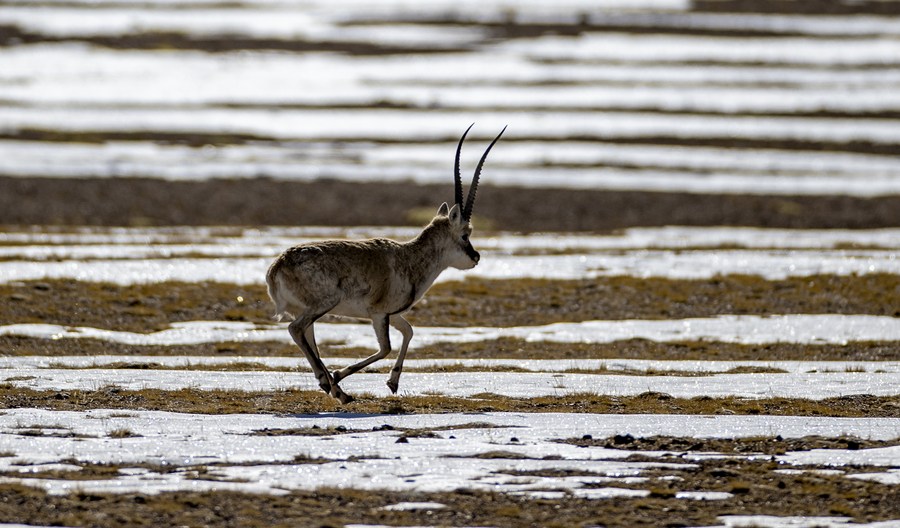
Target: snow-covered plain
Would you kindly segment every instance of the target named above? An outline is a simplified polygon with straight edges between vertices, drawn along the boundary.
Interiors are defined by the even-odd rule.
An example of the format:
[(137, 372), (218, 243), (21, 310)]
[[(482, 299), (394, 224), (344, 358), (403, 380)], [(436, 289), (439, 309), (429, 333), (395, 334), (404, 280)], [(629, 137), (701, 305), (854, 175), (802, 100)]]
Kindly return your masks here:
[[(509, 123), (505, 146), (491, 158), (492, 185), (722, 193), (887, 195), (900, 193), (894, 156), (882, 153), (897, 141), (900, 75), (897, 68), (899, 23), (891, 16), (846, 17), (695, 13), (685, 1), (593, 2), (574, 0), (548, 6), (538, 2), (436, 2), (411, 9), (408, 2), (340, 2), (344, 9), (313, 2), (244, 2), (239, 5), (85, 2), (0, 5), (0, 22), (47, 40), (0, 49), (0, 122), (11, 137), (0, 142), (0, 175), (31, 176), (189, 179), (270, 177), (297, 180), (333, 178), (355, 181), (444, 182), (453, 140), (472, 119), (479, 123), (470, 138), (482, 141)], [(114, 49), (86, 44), (83, 39), (152, 35), (162, 32), (202, 39), (268, 39), (286, 46), (307, 42), (313, 51), (245, 49), (211, 54), (197, 49)], [(255, 144), (199, 148), (164, 144), (150, 138), (85, 144), (80, 141), (37, 142), (16, 140), (15, 134), (33, 129), (113, 134), (242, 133), (260, 138)], [(590, 24), (593, 29), (574, 36), (501, 37), (483, 23), (504, 24), (512, 21), (521, 24)], [(315, 50), (320, 46), (384, 46), (392, 52), (361, 54)], [(748, 31), (769, 34), (765, 39), (734, 36)], [(682, 30), (679, 34), (656, 34), (656, 29)], [(465, 152), (469, 164), (477, 154)]]
[[(432, 369), (438, 371), (457, 368), (473, 370), (517, 370), (533, 372), (598, 371), (613, 373), (656, 374), (699, 374), (722, 373), (742, 368), (761, 370), (782, 371), (786, 373), (843, 372), (900, 373), (900, 361), (825, 361), (733, 360), (663, 360), (607, 359), (418, 359), (408, 359), (404, 363), (404, 371)], [(246, 370), (263, 369), (310, 371), (308, 361), (298, 353), (298, 357), (244, 356), (219, 355), (215, 356), (105, 355), (77, 356), (0, 356), (0, 372), (8, 373), (14, 369), (69, 368), (73, 369), (108, 368), (125, 365), (129, 368), (144, 368), (181, 369), (185, 368), (217, 370), (238, 364), (247, 366)], [(351, 358), (335, 358), (323, 357), (324, 364), (332, 369), (345, 367), (358, 360)]]
[[(599, 448), (584, 448), (553, 442), (557, 438), (608, 437), (616, 434), (690, 436), (701, 438), (776, 436), (790, 438), (813, 435), (832, 437), (853, 433), (871, 439), (894, 439), (900, 432), (899, 419), (854, 419), (759, 416), (692, 416), (488, 413), (467, 415), (440, 414), (377, 416), (346, 415), (280, 416), (258, 415), (201, 415), (138, 411), (124, 413), (109, 411), (65, 412), (28, 409), (13, 409), (0, 416), (0, 450), (15, 455), (0, 458), (0, 469), (22, 471), (22, 477), (6, 478), (42, 487), (56, 494), (75, 491), (152, 492), (175, 490), (225, 489), (271, 493), (322, 486), (425, 491), (450, 491), (461, 488), (525, 494), (552, 491), (590, 497), (598, 491), (585, 489), (585, 484), (608, 483), (610, 489), (594, 498), (616, 497), (616, 483), (640, 482), (642, 469), (668, 466), (664, 463), (624, 461), (632, 452)], [(888, 467), (895, 465), (900, 447), (851, 451), (817, 450), (802, 454), (802, 461), (793, 461), (794, 452), (779, 456), (788, 464), (817, 464), (841, 466), (854, 463)], [(27, 478), (29, 472), (58, 468), (78, 471), (77, 463), (117, 464), (123, 467), (118, 477), (106, 480), (56, 480)], [(509, 472), (544, 468), (570, 469), (597, 474), (584, 477), (515, 477)], [(346, 433), (326, 436), (281, 435), (261, 436), (253, 433), (313, 427), (345, 427)], [(407, 443), (396, 443), (404, 428), (440, 430), (436, 438), (410, 438)], [(148, 469), (128, 469), (129, 464), (148, 464), (186, 468), (179, 471), (162, 473)], [(192, 480), (189, 468), (196, 465), (209, 466), (213, 479)], [(522, 458), (472, 458), (480, 453), (503, 451)], [(296, 456), (331, 460), (323, 465), (295, 461)], [(132, 433), (129, 438), (110, 438), (111, 432), (126, 429)], [(692, 463), (691, 454), (671, 467)], [(60, 436), (79, 435), (78, 443)], [(46, 435), (27, 434), (38, 429)]]
[[(900, 273), (900, 229), (817, 231), (774, 229), (668, 227), (664, 228), (632, 229), (609, 235), (554, 235), (476, 234), (474, 244), (485, 255), (478, 267), (465, 272), (449, 269), (439, 277), (439, 281), (464, 280), (467, 276), (495, 279), (537, 278), (546, 279), (574, 279), (610, 276), (661, 277), (683, 279), (699, 279), (732, 274), (756, 275), (771, 279), (828, 274)], [(245, 284), (259, 283), (271, 261), (285, 247), (326, 238), (364, 238), (383, 235), (405, 241), (417, 235), (416, 228), (349, 228), (246, 229), (228, 228), (102, 229), (94, 231), (50, 232), (15, 230), (0, 232), (0, 282), (48, 279), (67, 279), (124, 284), (176, 281), (212, 281)]]
[[(707, 341), (749, 344), (781, 343), (844, 344), (855, 341), (900, 341), (900, 320), (894, 317), (859, 315), (798, 315), (758, 316), (726, 315), (707, 318), (656, 320), (641, 320), (587, 321), (575, 323), (558, 323), (528, 327), (416, 327), (415, 344), (422, 345), (486, 341), (507, 338), (536, 342), (579, 343), (606, 343), (629, 339), (646, 339), (662, 342)], [(259, 325), (247, 322), (213, 321), (172, 323), (169, 329), (148, 333), (142, 333), (83, 327), (70, 327), (48, 324), (25, 323), (0, 326), (0, 335), (36, 337), (51, 339), (76, 338), (91, 338), (133, 345), (167, 346), (219, 342), (292, 342), (285, 325)], [(373, 333), (369, 324), (316, 323), (317, 340), (333, 346), (346, 347), (374, 347)], [(392, 338), (399, 342), (399, 333), (392, 329)]]
[[(727, 193), (879, 196), (900, 194), (900, 164), (892, 150), (900, 140), (900, 46), (897, 16), (803, 16), (695, 13), (685, 0), (628, 1), (390, 0), (385, 2), (254, 0), (223, 4), (219, 0), (123, 2), (115, 0), (13, 0), (0, 6), (0, 24), (48, 39), (31, 45), (11, 40), (0, 52), (0, 176), (147, 178), (182, 180), (256, 177), (445, 183), (456, 136), (474, 119), (472, 143), (484, 142), (509, 123), (503, 149), (494, 150), (486, 180), (495, 185)], [(59, 494), (75, 491), (154, 493), (167, 490), (233, 490), (269, 494), (324, 486), (417, 491), (492, 490), (538, 498), (647, 496), (640, 484), (648, 467), (677, 468), (718, 454), (698, 453), (652, 462), (627, 461), (631, 452), (553, 443), (554, 438), (625, 434), (712, 437), (852, 435), (876, 439), (900, 438), (900, 418), (540, 414), (302, 415), (195, 415), (131, 410), (68, 412), (21, 408), (0, 412), (0, 470), (10, 471), (3, 482), (24, 482)], [(900, 231), (807, 231), (677, 227), (627, 230), (609, 236), (475, 234), (485, 260), (472, 274), (448, 273), (443, 278), (588, 278), (610, 275), (689, 278), (741, 273), (772, 279), (820, 274), (900, 274)], [(579, 393), (622, 395), (654, 391), (680, 396), (825, 397), (863, 394), (898, 395), (898, 362), (668, 361), (644, 360), (416, 360), (413, 353), (401, 382), (401, 394), (549, 396)], [(335, 237), (414, 236), (414, 229), (213, 229), (25, 229), (0, 232), (0, 283), (58, 278), (119, 283), (210, 280), (257, 285), (277, 251), (301, 241)], [(537, 342), (603, 342), (626, 339), (815, 343), (900, 342), (897, 317), (776, 315), (659, 321), (596, 321), (521, 328), (417, 328), (414, 346), (512, 337)], [(0, 384), (55, 390), (153, 387), (250, 390), (317, 389), (303, 359), (181, 356), (15, 357), (0, 354)], [(153, 334), (0, 321), (0, 335), (148, 344), (289, 341), (284, 326), (190, 321)], [(274, 39), (276, 44), (409, 50), (367, 55), (350, 52), (133, 50), (88, 45), (84, 40), (174, 31), (192, 38)], [(895, 448), (793, 452), (775, 456), (783, 471), (808, 471), (808, 465), (825, 466), (836, 475), (900, 486), (900, 450)], [(848, 517), (797, 517), (723, 516), (722, 526), (852, 526)], [(507, 39), (483, 24), (589, 24), (593, 29), (565, 35)], [(317, 335), (333, 346), (375, 347), (370, 326), (322, 324)], [(258, 142), (195, 147), (154, 141), (153, 134), (251, 134)], [(78, 470), (86, 463), (120, 464), (121, 471), (107, 480), (44, 479), (41, 470)], [(353, 394), (387, 395), (385, 374), (360, 373), (343, 382)], [(255, 435), (254, 431), (313, 427), (347, 428), (333, 436)], [(512, 471), (566, 468), (591, 474), (579, 477), (521, 477)], [(677, 493), (677, 500), (728, 500), (725, 491), (694, 490)], [(214, 371), (241, 361), (290, 371)], [(438, 429), (435, 437), (398, 438), (406, 428)], [(27, 140), (40, 131), (64, 133), (61, 142)], [(465, 166), (475, 165), (479, 148), (464, 149)], [(82, 142), (83, 133), (110, 137), (97, 143)], [(163, 364), (156, 370), (121, 368), (142, 363)], [(522, 458), (475, 458), (498, 451)], [(728, 372), (738, 366), (769, 370), (745, 373)], [(326, 359), (329, 366), (344, 366), (350, 359)], [(900, 520), (864, 525), (896, 528)], [(854, 465), (881, 466), (861, 473)]]
[[(54, 411), (23, 408), (0, 413), (0, 471), (7, 472), (1, 482), (24, 483), (57, 494), (77, 492), (147, 493), (225, 490), (269, 494), (328, 487), (424, 492), (466, 489), (518, 494), (537, 499), (643, 497), (651, 492), (640, 487), (649, 468), (678, 470), (719, 453), (695, 453), (653, 462), (627, 461), (630, 451), (568, 446), (552, 439), (587, 435), (599, 438), (620, 434), (713, 437), (852, 435), (874, 439), (900, 438), (900, 419), (751, 416), (610, 415), (513, 413), (481, 414), (363, 415), (342, 412), (307, 415), (199, 415), (129, 410)], [(487, 393), (512, 397), (559, 396), (582, 393), (627, 396), (650, 391), (680, 397), (786, 397), (816, 399), (864, 394), (894, 396), (900, 383), (900, 365), (895, 361), (783, 362), (774, 357), (767, 361), (560, 360), (416, 360), (415, 347), (433, 343), (515, 338), (536, 342), (602, 342), (638, 338), (669, 342), (699, 340), (762, 344), (780, 342), (849, 344), (856, 341), (900, 342), (900, 318), (875, 316), (776, 314), (763, 317), (730, 315), (684, 320), (591, 321), (528, 327), (417, 328), (411, 357), (400, 383), (400, 395), (431, 395), (475, 398)], [(897, 230), (849, 231), (810, 231), (673, 227), (629, 230), (609, 235), (486, 235), (479, 247), (489, 262), (541, 261), (546, 271), (566, 260), (582, 266), (573, 277), (591, 277), (586, 266), (632, 259), (633, 272), (650, 269), (649, 262), (683, 260), (684, 269), (743, 259), (742, 268), (769, 277), (776, 262), (780, 273), (808, 273), (804, 267), (830, 262), (844, 270), (855, 260), (879, 263), (868, 271), (893, 271), (900, 240)], [(123, 267), (152, 264), (149, 280), (163, 280), (191, 268), (225, 267), (221, 280), (232, 282), (241, 277), (234, 263), (250, 261), (245, 282), (260, 283), (265, 264), (282, 247), (307, 240), (337, 237), (414, 236), (415, 229), (353, 228), (238, 229), (215, 228), (153, 229), (13, 229), (0, 234), (0, 280), (7, 283), (26, 278), (17, 269), (39, 270), (39, 278), (59, 264), (98, 272), (78, 277), (127, 282)], [(0, 349), (0, 382), (6, 386), (48, 390), (169, 389), (278, 391), (288, 389), (319, 390), (302, 357), (96, 356), (3, 356)], [(52, 324), (4, 324), (0, 336), (27, 336), (49, 339), (91, 339), (140, 345), (159, 345), (261, 341), (291, 342), (284, 325), (217, 321), (175, 323), (167, 330), (142, 334), (111, 329), (69, 327)], [(776, 456), (784, 472), (823, 465), (840, 476), (897, 485), (900, 450), (893, 448), (791, 452)], [(317, 324), (317, 338), (333, 346), (376, 347), (369, 324)], [(385, 374), (362, 372), (341, 382), (346, 391), (363, 398), (389, 396)], [(83, 464), (117, 464), (121, 470), (105, 479), (47, 478), (43, 470), (80, 472)], [(794, 523), (797, 527), (842, 522), (847, 519), (726, 517), (723, 525)], [(312, 428), (345, 428), (331, 436), (257, 435), (254, 431)], [(675, 500), (728, 500), (729, 492), (691, 489), (677, 493)], [(435, 437), (414, 437), (397, 444), (403, 428), (437, 429)], [(586, 476), (520, 476), (519, 471), (574, 470)], [(216, 370), (230, 363), (250, 364), (243, 370)], [(324, 358), (333, 369), (353, 360)], [(857, 465), (880, 467), (860, 474)], [(254, 363), (286, 371), (257, 370)], [(155, 369), (126, 367), (157, 364)]]
[[(895, 395), (900, 382), (900, 372), (825, 372), (808, 373), (720, 374), (699, 377), (665, 376), (643, 376), (578, 373), (462, 372), (406, 373), (402, 376), (399, 393), (413, 395), (427, 394), (463, 398), (476, 398), (482, 394), (493, 394), (513, 398), (525, 398), (587, 394), (634, 396), (648, 391), (668, 394), (677, 398), (713, 397), (772, 398), (805, 398), (814, 400), (860, 394), (887, 396)], [(93, 369), (87, 371), (76, 369), (16, 368), (0, 371), (0, 382), (13, 386), (39, 390), (90, 391), (111, 388), (134, 391), (149, 389), (177, 391), (182, 389), (256, 391), (271, 392), (291, 389), (318, 390), (318, 383), (312, 375), (283, 372), (250, 371), (246, 372), (228, 372), (185, 370), (167, 370)], [(388, 375), (359, 373), (341, 382), (342, 389), (350, 393), (386, 397), (392, 395), (385, 383)]]
[[(180, 256), (193, 252), (206, 256), (269, 255), (291, 245), (314, 241), (339, 238), (354, 239), (385, 237), (401, 240), (413, 238), (421, 229), (412, 227), (367, 226), (347, 227), (197, 227), (179, 226), (153, 228), (53, 227), (37, 229), (9, 228), (0, 232), (0, 256), (10, 259), (18, 257), (24, 260), (99, 258), (139, 258)], [(477, 233), (478, 249), (505, 254), (529, 252), (574, 252), (589, 253), (602, 250), (639, 249), (743, 248), (748, 249), (839, 249), (843, 247), (871, 247), (877, 249), (900, 249), (900, 229), (846, 230), (836, 229), (806, 230), (766, 228), (668, 226), (649, 228), (631, 228), (604, 234), (549, 234)]]
[[(842, 275), (879, 273), (900, 274), (900, 259), (896, 250), (842, 250), (811, 252), (800, 250), (701, 250), (669, 251), (648, 249), (584, 254), (543, 255), (520, 255), (488, 254), (476, 268), (464, 272), (450, 269), (441, 274), (437, 282), (463, 280), (468, 276), (490, 279), (517, 279), (528, 278), (565, 280), (594, 278), (606, 276), (660, 277), (678, 279), (702, 279), (731, 274), (757, 275), (771, 280), (825, 274)], [(122, 285), (173, 281), (196, 282), (208, 281), (244, 284), (259, 283), (278, 251), (272, 251), (267, 258), (223, 256), (219, 258), (165, 258), (40, 261), (0, 261), (0, 282), (48, 279), (71, 279), (94, 282), (108, 282)], [(101, 249), (88, 250), (99, 254)]]
[[(399, 110), (373, 109), (335, 110), (303, 109), (284, 109), (277, 111), (252, 108), (230, 109), (201, 107), (189, 113), (180, 108), (123, 108), (104, 110), (79, 107), (49, 107), (39, 112), (27, 107), (0, 107), (0, 119), (7, 129), (29, 128), (68, 131), (89, 130), (103, 132), (121, 131), (123, 122), (130, 124), (130, 130), (141, 132), (176, 132), (258, 134), (283, 140), (321, 141), (338, 138), (354, 141), (398, 139), (413, 142), (422, 140), (422, 128), (430, 131), (429, 138), (440, 139), (457, 136), (459, 125), (451, 121), (435, 120), (432, 116)], [(810, 118), (799, 121), (793, 118), (775, 117), (672, 115), (644, 112), (623, 113), (601, 112), (588, 113), (580, 112), (570, 113), (564, 121), (548, 114), (476, 109), (468, 113), (474, 121), (487, 124), (476, 137), (490, 133), (499, 128), (490, 124), (505, 123), (523, 137), (543, 137), (554, 141), (577, 136), (591, 136), (600, 140), (619, 137), (636, 138), (658, 134), (674, 134), (677, 138), (696, 139), (719, 136), (751, 140), (802, 140), (813, 141), (894, 143), (900, 140), (900, 131), (892, 120), (862, 118), (851, 121), (832, 118)]]

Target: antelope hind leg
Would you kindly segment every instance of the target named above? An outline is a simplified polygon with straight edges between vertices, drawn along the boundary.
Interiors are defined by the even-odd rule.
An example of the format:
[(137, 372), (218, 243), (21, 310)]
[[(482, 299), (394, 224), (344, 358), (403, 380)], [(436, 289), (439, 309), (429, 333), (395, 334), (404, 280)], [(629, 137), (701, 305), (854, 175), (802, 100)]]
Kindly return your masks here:
[(399, 380), (405, 358), (409, 344), (413, 336), (413, 330), (410, 324), (401, 315), (396, 315), (390, 317), (390, 324), (402, 333), (403, 339), (397, 359), (394, 366), (391, 371), (389, 379), (386, 384), (395, 395), (399, 387)]
[[(342, 404), (346, 404), (352, 402), (353, 398), (341, 390), (338, 385), (339, 380), (335, 377), (331, 376), (331, 383), (329, 388), (321, 387), (327, 393), (333, 397), (341, 401)], [(310, 324), (303, 334), (315, 355), (321, 363), (321, 359), (315, 338), (314, 324)], [(322, 363), (323, 370), (327, 371)]]
[[(303, 316), (297, 319), (289, 325), (289, 331), (295, 342), (304, 353), (319, 383), (320, 388), (325, 392), (345, 404), (352, 402), (353, 398), (342, 391), (323, 364), (318, 354), (314, 339), (313, 323), (318, 317)], [(311, 341), (308, 337), (312, 337)]]

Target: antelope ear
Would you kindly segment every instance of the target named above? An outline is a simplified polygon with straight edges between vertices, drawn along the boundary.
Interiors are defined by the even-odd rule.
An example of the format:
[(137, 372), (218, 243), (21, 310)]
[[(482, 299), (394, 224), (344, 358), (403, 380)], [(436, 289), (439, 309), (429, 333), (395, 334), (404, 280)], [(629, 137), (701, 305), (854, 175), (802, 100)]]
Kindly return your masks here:
[(456, 224), (460, 223), (462, 219), (462, 215), (459, 204), (455, 204), (449, 211), (448, 216), (451, 222), (452, 223)]
[(445, 201), (439, 208), (438, 212), (437, 213), (438, 216), (448, 216), (449, 214), (449, 207), (448, 205)]

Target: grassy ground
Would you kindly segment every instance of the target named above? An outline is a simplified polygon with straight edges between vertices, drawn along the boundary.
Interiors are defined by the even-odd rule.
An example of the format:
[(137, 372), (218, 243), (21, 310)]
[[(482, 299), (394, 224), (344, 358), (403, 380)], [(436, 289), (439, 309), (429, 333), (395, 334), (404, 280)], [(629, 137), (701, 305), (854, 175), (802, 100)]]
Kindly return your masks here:
[(435, 395), (396, 396), (381, 398), (363, 394), (354, 395), (357, 399), (352, 404), (342, 405), (322, 392), (295, 390), (268, 392), (184, 389), (171, 391), (158, 389), (124, 390), (117, 387), (106, 387), (95, 390), (34, 390), (6, 384), (0, 386), (0, 408), (40, 408), (77, 411), (92, 409), (133, 409), (212, 414), (251, 413), (304, 414), (327, 412), (342, 412), (375, 414), (490, 412), (566, 412), (612, 414), (722, 414), (854, 417), (900, 417), (900, 396), (855, 395), (817, 400), (794, 398), (768, 398), (712, 397), (676, 398), (664, 393), (648, 392), (634, 396), (614, 396), (594, 394), (516, 398), (491, 394), (481, 394), (466, 398)]
[[(409, 213), (423, 207), (436, 211), (441, 202), (453, 199), (452, 182), (447, 185), (414, 185), (402, 183), (365, 183), (321, 180), (307, 183), (264, 179), (173, 182), (153, 179), (72, 179), (0, 177), (0, 225), (104, 225), (108, 226), (189, 225), (422, 225)], [(489, 186), (489, 181), (479, 188), (478, 212), (496, 229), (527, 232), (560, 231), (602, 231), (630, 227), (672, 225), (723, 225), (804, 228), (876, 228), (900, 226), (900, 196), (877, 197), (728, 195), (596, 190), (537, 189)], [(813, 150), (841, 150), (843, 145), (797, 145)], [(882, 154), (897, 155), (900, 147), (888, 145), (892, 150)], [(665, 138), (655, 138), (654, 143), (665, 143)], [(207, 144), (207, 138), (198, 139), (200, 145)]]
[[(534, 342), (507, 338), (470, 343), (436, 343), (432, 345), (417, 345), (414, 340), (410, 350), (410, 359), (623, 359), (769, 361), (774, 359), (792, 361), (900, 361), (900, 349), (895, 342), (852, 342), (841, 345), (780, 343), (750, 345), (703, 341), (663, 343), (640, 339), (634, 339), (605, 343), (568, 343)], [(226, 342), (191, 345), (151, 346), (130, 345), (86, 338), (60, 339), (55, 340), (16, 336), (0, 336), (0, 345), (6, 355), (21, 356), (92, 356), (96, 355), (187, 356), (302, 357), (298, 347), (292, 343), (280, 342), (250, 342), (246, 343)], [(319, 345), (323, 357), (328, 364), (328, 358), (363, 358), (374, 352), (374, 336), (372, 349), (346, 348)], [(147, 368), (134, 364), (131, 368)]]
[[(732, 314), (860, 314), (900, 316), (900, 276), (888, 274), (869, 274), (860, 276), (824, 275), (771, 280), (756, 276), (734, 275), (698, 280), (682, 280), (659, 278), (611, 277), (570, 281), (528, 279), (506, 280), (473, 279), (437, 284), (409, 314), (409, 321), (416, 326), (520, 326), (605, 319), (671, 319)], [(175, 282), (124, 286), (64, 280), (0, 283), (0, 320), (8, 323), (43, 323), (144, 332), (165, 329), (173, 322), (203, 320), (230, 320), (270, 323), (273, 307), (263, 284), (244, 286), (216, 283), (189, 283)]]

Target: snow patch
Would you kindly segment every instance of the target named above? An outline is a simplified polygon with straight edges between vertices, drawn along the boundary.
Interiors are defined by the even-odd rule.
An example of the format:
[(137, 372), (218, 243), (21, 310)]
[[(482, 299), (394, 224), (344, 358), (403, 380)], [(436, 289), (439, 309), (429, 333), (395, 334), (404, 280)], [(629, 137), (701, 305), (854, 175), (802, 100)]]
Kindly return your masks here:
[[(4, 482), (22, 482), (44, 488), (52, 493), (87, 492), (155, 492), (177, 490), (231, 490), (282, 494), (285, 490), (329, 487), (431, 492), (468, 488), (534, 495), (548, 489), (566, 490), (596, 499), (616, 495), (616, 482), (638, 483), (643, 471), (650, 468), (685, 468), (686, 461), (675, 464), (625, 461), (632, 452), (561, 444), (552, 439), (592, 434), (597, 439), (626, 433), (636, 437), (661, 435), (721, 438), (780, 435), (789, 438), (812, 435), (837, 436), (853, 432), (872, 439), (893, 439), (900, 430), (900, 419), (757, 416), (612, 415), (536, 413), (435, 414), (366, 416), (341, 413), (333, 414), (281, 416), (261, 415), (197, 415), (165, 412), (101, 410), (83, 412), (9, 408), (0, 418), (0, 450), (14, 455), (0, 458), (0, 470), (30, 464), (70, 463), (116, 464), (128, 468), (129, 464), (164, 464), (181, 468), (206, 464), (212, 480), (194, 481), (186, 468), (161, 474), (150, 470), (124, 471), (119, 478), (103, 481), (37, 480), (25, 477), (5, 478)], [(78, 443), (55, 438), (19, 434), (22, 423), (61, 426), (80, 436)], [(325, 437), (296, 435), (260, 436), (253, 431), (305, 428), (314, 425), (325, 428), (345, 427), (348, 432)], [(890, 468), (897, 458), (868, 456), (869, 450), (846, 451), (829, 450), (833, 460), (838, 452), (846, 464), (873, 463)], [(520, 477), (515, 474), (552, 468), (587, 473), (584, 477)], [(435, 438), (410, 438), (408, 443), (396, 443), (402, 428), (441, 429)], [(698, 490), (702, 493), (684, 495), (684, 499), (722, 500), (726, 496)], [(128, 438), (109, 438), (108, 431), (125, 427), (136, 435)], [(522, 458), (484, 458), (478, 456), (500, 450)], [(311, 465), (295, 461), (296, 457), (331, 460)], [(783, 458), (788, 464), (809, 462), (794, 460), (789, 452)], [(598, 484), (606, 484), (605, 491), (590, 491)]]
[[(900, 341), (900, 319), (886, 316), (821, 314), (815, 315), (789, 314), (764, 316), (744, 315), (725, 315), (713, 317), (664, 320), (614, 320), (513, 327), (416, 327), (415, 347), (445, 342), (460, 343), (512, 338), (533, 342), (604, 343), (633, 339), (646, 339), (659, 342), (708, 341), (748, 344), (780, 343), (843, 344), (854, 341)], [(174, 322), (169, 329), (146, 334), (84, 327), (70, 327), (46, 324), (17, 324), (0, 326), (0, 335), (14, 335), (54, 339), (73, 338), (91, 338), (133, 345), (173, 346), (217, 342), (264, 342), (269, 341), (293, 343), (285, 325), (259, 325), (248, 322), (217, 321)], [(353, 324), (316, 323), (317, 341), (334, 346), (353, 347), (374, 347), (374, 338), (370, 324)], [(392, 328), (392, 338), (398, 340), (402, 336)]]

